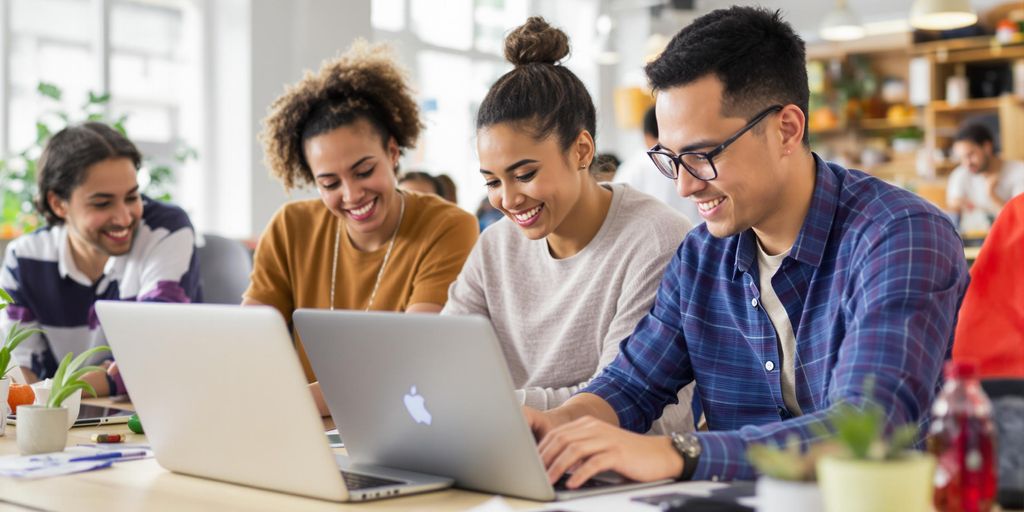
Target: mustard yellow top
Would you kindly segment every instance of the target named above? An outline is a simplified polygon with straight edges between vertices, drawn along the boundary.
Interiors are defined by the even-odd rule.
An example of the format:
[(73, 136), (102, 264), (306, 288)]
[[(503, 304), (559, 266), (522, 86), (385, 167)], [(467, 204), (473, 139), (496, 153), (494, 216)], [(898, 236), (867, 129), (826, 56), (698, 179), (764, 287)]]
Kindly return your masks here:
[[(437, 196), (404, 192), (406, 207), (390, 258), (383, 272), (372, 310), (404, 311), (408, 305), (419, 303), (446, 304), (448, 286), (456, 279), (478, 236), (478, 225), (474, 216)], [(335, 234), (341, 220), (332, 214), (318, 198), (291, 202), (284, 205), (269, 223), (256, 248), (251, 283), (244, 295), (248, 299), (277, 308), (290, 325), (292, 312), (300, 308), (329, 308)], [(339, 246), (334, 309), (366, 309), (387, 249), (387, 244), (372, 252), (362, 252), (355, 248), (343, 229)], [(313, 374), (301, 342), (296, 334), (296, 346), (308, 377), (313, 381)]]

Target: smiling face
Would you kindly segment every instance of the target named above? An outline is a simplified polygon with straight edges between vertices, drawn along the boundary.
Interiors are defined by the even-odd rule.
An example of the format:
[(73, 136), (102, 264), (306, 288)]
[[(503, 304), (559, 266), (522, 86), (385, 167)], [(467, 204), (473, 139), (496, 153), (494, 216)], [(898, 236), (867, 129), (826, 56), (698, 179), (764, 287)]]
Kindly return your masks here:
[[(681, 168), (676, 184), (679, 195), (694, 200), (711, 234), (717, 237), (727, 237), (750, 228), (769, 224), (772, 216), (784, 207), (787, 183), (778, 164), (783, 151), (778, 126), (779, 114), (771, 114), (712, 159), (719, 175), (713, 181), (700, 181)], [(656, 110), (659, 129), (659, 145), (676, 154), (685, 151), (709, 151), (743, 128), (750, 119), (742, 117), (724, 117), (721, 112), (722, 100), (722, 84), (716, 77), (711, 75), (687, 84), (660, 91), (657, 96)]]
[(143, 212), (136, 176), (136, 169), (129, 158), (111, 158), (93, 164), (85, 170), (85, 177), (81, 184), (74, 189), (67, 200), (60, 199), (52, 191), (47, 198), (54, 213), (65, 221), (72, 249), (84, 262), (101, 266), (107, 257), (126, 254), (130, 251), (135, 231)]
[(304, 142), (305, 157), (314, 177), (318, 191), (324, 204), (332, 213), (345, 221), (346, 228), (353, 239), (390, 237), (397, 221), (400, 197), (396, 191), (395, 169), (399, 155), (399, 150), (393, 138), (383, 143), (380, 133), (365, 119), (360, 119), (352, 123), (310, 138)]
[[(581, 162), (585, 162), (587, 155), (581, 160), (579, 153), (580, 141), (576, 141), (568, 152), (562, 149), (555, 134), (538, 141), (519, 126), (508, 123), (501, 123), (480, 129), (478, 133), (478, 149), (482, 176), (485, 180), (490, 204), (517, 224), (530, 240), (542, 239), (557, 232), (576, 207), (588, 176), (586, 169), (580, 169)], [(583, 131), (581, 138), (590, 139)]]

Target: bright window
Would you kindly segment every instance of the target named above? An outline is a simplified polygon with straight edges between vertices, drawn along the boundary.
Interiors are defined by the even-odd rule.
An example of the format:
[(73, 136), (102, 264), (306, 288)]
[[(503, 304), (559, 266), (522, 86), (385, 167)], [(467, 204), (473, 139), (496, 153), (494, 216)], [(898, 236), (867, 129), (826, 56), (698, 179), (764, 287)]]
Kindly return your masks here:
[[(0, 85), (9, 92), (0, 99), (6, 101), (0, 117), (0, 154), (9, 154), (30, 147), (37, 137), (36, 121), (41, 118), (53, 128), (61, 127), (60, 113), (65, 113), (73, 123), (86, 119), (83, 107), (91, 93), (110, 92), (109, 119), (127, 115), (125, 126), (128, 134), (152, 164), (172, 163), (183, 144), (194, 148), (201, 136), (201, 99), (199, 45), (199, 6), (203, 3), (197, 0), (0, 0), (6, 3), (6, 17), (0, 16), (0, 36), (11, 42), (5, 49), (9, 72)], [(36, 89), (43, 82), (55, 85), (62, 92), (59, 104), (40, 96)], [(179, 167), (176, 178), (180, 185), (189, 169)], [(140, 174), (141, 185), (146, 185), (147, 173)]]
[(566, 63), (589, 87), (596, 100), (597, 67), (593, 64), (594, 26), (598, 10), (597, 0), (561, 0), (557, 2), (532, 2), (528, 0), (453, 0), (444, 2), (444, 9), (439, 9), (437, 0), (372, 0), (372, 20), (377, 40), (390, 42), (398, 49), (400, 57), (412, 74), (426, 128), (416, 150), (405, 157), (405, 170), (422, 170), (434, 174), (448, 174), (456, 182), (460, 206), (473, 212), (487, 192), (480, 177), (475, 140), (475, 121), (478, 108), (491, 85), (512, 66), (504, 60), (504, 39), (509, 30), (523, 23), (529, 14), (540, 14), (553, 24), (565, 30), (571, 39), (573, 57)]

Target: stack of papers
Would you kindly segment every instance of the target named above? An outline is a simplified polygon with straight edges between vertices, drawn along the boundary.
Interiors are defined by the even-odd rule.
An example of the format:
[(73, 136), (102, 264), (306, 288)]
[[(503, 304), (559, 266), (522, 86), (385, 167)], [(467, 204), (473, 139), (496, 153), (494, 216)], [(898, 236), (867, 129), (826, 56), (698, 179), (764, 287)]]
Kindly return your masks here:
[(153, 456), (147, 445), (120, 445), (116, 449), (85, 446), (71, 447), (62, 452), (24, 456), (0, 456), (0, 476), (15, 478), (31, 479), (62, 475), (109, 467), (115, 462), (143, 459)]

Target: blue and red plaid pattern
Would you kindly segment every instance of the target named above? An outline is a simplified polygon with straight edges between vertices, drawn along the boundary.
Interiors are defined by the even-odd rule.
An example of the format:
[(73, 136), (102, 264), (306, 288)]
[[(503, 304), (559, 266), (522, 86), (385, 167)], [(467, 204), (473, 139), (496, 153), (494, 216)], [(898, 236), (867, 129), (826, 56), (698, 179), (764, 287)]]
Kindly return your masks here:
[(805, 445), (815, 440), (812, 425), (821, 422), (838, 401), (861, 402), (865, 376), (875, 376), (873, 399), (886, 409), (888, 428), (910, 422), (927, 425), (930, 406), (940, 383), (943, 361), (949, 357), (957, 310), (969, 280), (961, 241), (953, 224), (943, 213), (919, 197), (860, 172), (822, 161), (816, 156), (816, 182), (810, 209), (793, 248), (771, 283), (789, 316), (796, 335), (796, 396), (804, 415), (795, 418), (785, 409), (780, 384), (780, 352), (774, 327), (760, 303), (755, 234), (750, 230), (721, 240), (711, 236), (704, 225), (690, 231), (666, 271), (652, 309), (622, 345), (619, 357), (583, 391), (601, 396), (616, 410), (622, 428), (644, 433), (681, 387), (695, 379), (710, 431), (697, 433), (703, 449), (694, 479), (751, 479), (757, 475), (744, 454), (749, 443), (782, 442), (796, 434)]

